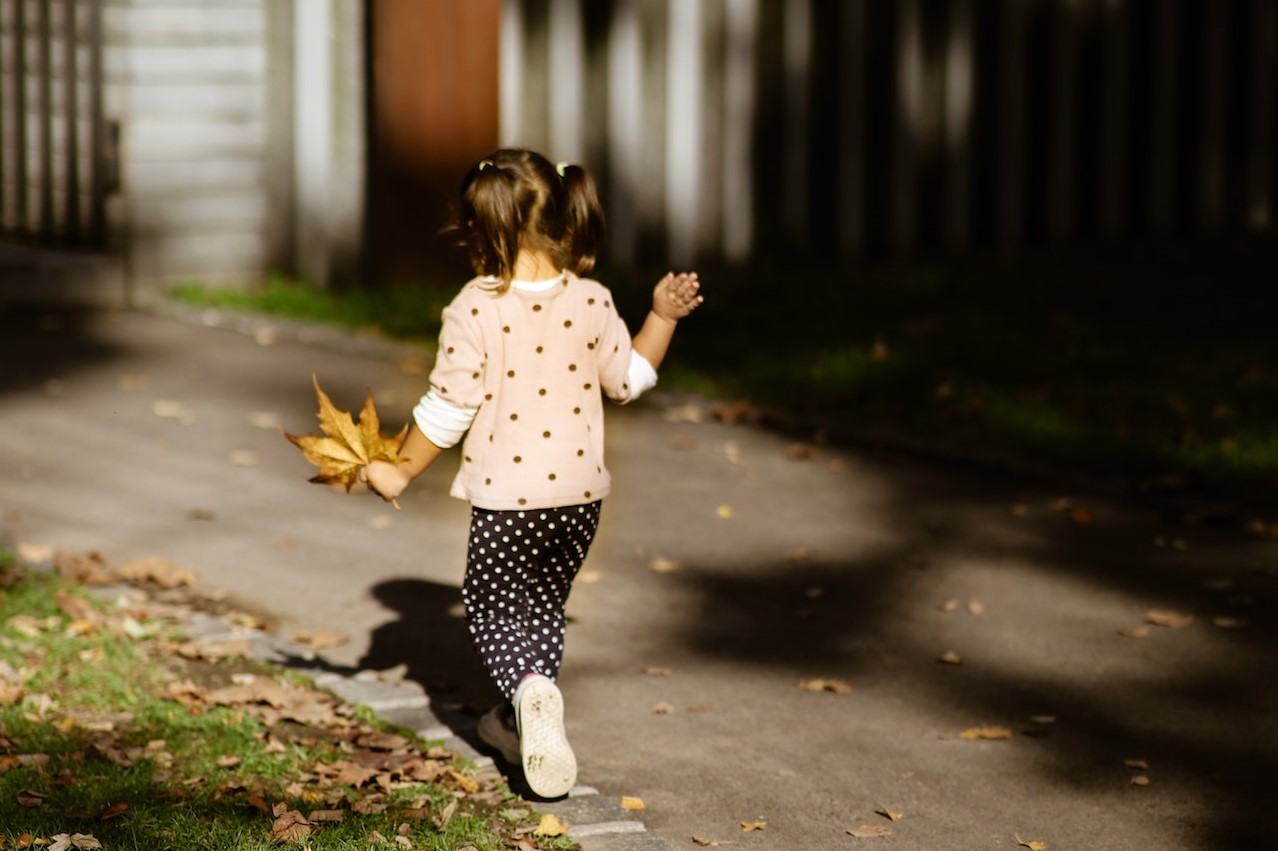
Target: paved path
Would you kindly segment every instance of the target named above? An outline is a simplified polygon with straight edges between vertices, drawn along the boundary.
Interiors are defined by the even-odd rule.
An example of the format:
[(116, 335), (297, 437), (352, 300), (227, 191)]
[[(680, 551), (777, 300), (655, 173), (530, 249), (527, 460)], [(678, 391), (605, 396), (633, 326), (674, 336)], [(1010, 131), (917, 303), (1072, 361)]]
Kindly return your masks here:
[[(1278, 831), (1270, 790), (1278, 765), (1278, 618), (1278, 542), (1232, 529), (1170, 526), (1140, 507), (961, 469), (825, 446), (796, 450), (790, 438), (709, 418), (701, 403), (658, 395), (609, 414), (609, 452), (617, 488), (605, 505), (601, 533), (572, 599), (563, 686), (583, 783), (599, 792), (565, 803), (579, 824), (638, 818), (647, 831), (583, 837), (587, 849), (695, 848), (692, 837), (771, 849), (1016, 847), (1017, 837), (1056, 849), (1220, 849), (1275, 847)], [(357, 407), (371, 386), (387, 424), (400, 424), (423, 387), (422, 353), (271, 323), (249, 323), (241, 330), (133, 313), (41, 315), (0, 312), (0, 538), (77, 550), (97, 549), (113, 564), (135, 556), (170, 557), (268, 617), (280, 637), (333, 629), (352, 639), (323, 658), (334, 683), (353, 683), (355, 672), (404, 664), (432, 719), (472, 745), (475, 714), (495, 697), (468, 649), (457, 612), (468, 508), (445, 495), (456, 461), (451, 453), (404, 497), (400, 513), (370, 496), (348, 495), (305, 483), (311, 470), (270, 424), (277, 419), (294, 432), (314, 429), (313, 372), (342, 407)], [(1142, 638), (1145, 615), (1158, 610), (1194, 616), (1188, 627), (1151, 626)], [(850, 684), (849, 693), (800, 690), (795, 683), (821, 679)], [(1011, 739), (968, 740), (960, 734), (979, 727), (1005, 728)], [(846, 833), (863, 825), (892, 830), (888, 839), (861, 839)], [(644, 812), (620, 811), (622, 795), (642, 798)]]

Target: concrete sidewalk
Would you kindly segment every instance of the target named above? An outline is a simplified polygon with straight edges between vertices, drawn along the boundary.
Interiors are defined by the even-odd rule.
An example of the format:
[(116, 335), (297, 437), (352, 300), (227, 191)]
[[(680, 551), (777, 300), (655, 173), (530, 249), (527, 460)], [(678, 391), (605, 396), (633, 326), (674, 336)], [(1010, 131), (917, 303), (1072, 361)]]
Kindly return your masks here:
[[(607, 436), (616, 489), (605, 505), (601, 532), (572, 597), (563, 686), (583, 783), (600, 794), (565, 803), (579, 823), (633, 822), (582, 842), (589, 848), (697, 848), (693, 838), (756, 848), (1015, 848), (1019, 837), (1055, 849), (1235, 849), (1278, 844), (1270, 781), (1278, 768), (1277, 542), (1228, 530), (1168, 527), (1139, 507), (958, 468), (794, 442), (766, 431), (716, 421), (698, 401), (654, 394), (634, 406), (610, 409)], [(175, 319), (136, 313), (24, 313), (0, 312), (0, 535), (19, 542), (101, 552), (113, 564), (138, 555), (172, 558), (267, 617), (282, 638), (328, 629), (351, 636), (316, 669), (350, 684), (360, 670), (408, 665), (408, 677), (434, 720), (472, 746), (476, 716), (496, 697), (471, 653), (458, 614), (468, 508), (445, 494), (457, 460), (451, 452), (404, 496), (399, 513), (376, 498), (306, 484), (311, 469), (277, 431), (314, 431), (313, 373), (342, 408), (357, 408), (371, 387), (388, 430), (399, 427), (424, 386), (428, 353), (299, 326), (198, 316)], [(886, 839), (858, 839), (861, 826), (891, 830)], [(641, 798), (646, 810), (621, 811), (622, 796)]]

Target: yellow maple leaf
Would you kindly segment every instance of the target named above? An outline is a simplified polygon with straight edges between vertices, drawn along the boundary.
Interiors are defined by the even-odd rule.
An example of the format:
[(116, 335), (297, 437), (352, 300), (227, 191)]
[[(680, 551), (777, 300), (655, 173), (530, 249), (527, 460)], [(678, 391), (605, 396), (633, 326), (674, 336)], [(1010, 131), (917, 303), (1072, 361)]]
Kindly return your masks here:
[(540, 836), (553, 837), (560, 836), (567, 832), (570, 825), (563, 822), (554, 815), (547, 813), (542, 816), (538, 826), (534, 831), (534, 835)]
[[(297, 436), (284, 431), (284, 436), (301, 450), (307, 461), (319, 468), (319, 472), (310, 480), (315, 483), (344, 485), (348, 493), (357, 482), (358, 470), (375, 460), (398, 464), (398, 448), (407, 432), (407, 426), (396, 436), (389, 438), (383, 436), (371, 392), (367, 393), (364, 405), (357, 424), (350, 414), (337, 408), (313, 375), (313, 381), (320, 408), (317, 415), (323, 436), (315, 435)], [(392, 501), (397, 509), (399, 503)]]
[(1047, 847), (1047, 843), (1040, 840), (1023, 840), (1019, 835), (1013, 834), (1018, 845), (1031, 849), (1031, 851), (1046, 851)]

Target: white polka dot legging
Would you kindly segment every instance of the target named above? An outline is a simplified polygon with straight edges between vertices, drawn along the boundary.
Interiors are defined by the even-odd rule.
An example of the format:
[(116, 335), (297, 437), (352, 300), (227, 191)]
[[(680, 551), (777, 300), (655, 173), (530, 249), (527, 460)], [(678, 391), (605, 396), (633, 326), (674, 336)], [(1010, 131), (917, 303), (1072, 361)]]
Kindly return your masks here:
[(501, 511), (473, 508), (468, 553), (468, 561), (462, 591), (468, 627), (478, 655), (504, 695), (511, 698), (523, 676), (534, 671), (555, 679), (561, 664), (566, 623), (564, 609), (574, 578), (583, 563), (597, 529), (602, 502), (551, 509)]

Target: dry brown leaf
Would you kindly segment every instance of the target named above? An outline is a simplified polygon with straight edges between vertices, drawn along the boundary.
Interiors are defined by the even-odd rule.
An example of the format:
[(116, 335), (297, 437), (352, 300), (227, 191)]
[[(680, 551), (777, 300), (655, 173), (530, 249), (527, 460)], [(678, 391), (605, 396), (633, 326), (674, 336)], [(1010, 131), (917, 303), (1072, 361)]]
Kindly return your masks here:
[(694, 835), (691, 838), (694, 844), (705, 847), (728, 845), (734, 845), (738, 843), (731, 841), (709, 839)]
[(892, 829), (885, 825), (878, 825), (864, 824), (854, 828), (846, 829), (846, 833), (857, 838), (882, 838), (892, 835)]
[(400, 459), (397, 450), (407, 431), (407, 426), (396, 436), (389, 438), (382, 436), (371, 390), (366, 395), (366, 399), (357, 424), (348, 413), (337, 408), (319, 385), (317, 378), (313, 376), (313, 382), (319, 404), (318, 420), (324, 437), (313, 435), (297, 436), (284, 431), (284, 436), (301, 450), (305, 459), (320, 469), (310, 481), (323, 484), (341, 484), (349, 492), (356, 483), (359, 469), (373, 461), (384, 461), (394, 464)]
[(727, 520), (733, 518), (733, 510), (731, 506), (726, 504), (721, 504), (716, 509), (716, 516), (720, 519)]
[(346, 644), (349, 640), (348, 636), (325, 630), (321, 630), (312, 634), (305, 634), (294, 636), (293, 640), (297, 643), (317, 649), (335, 648)]
[(669, 667), (659, 666), (652, 666), (650, 665), (641, 667), (641, 672), (648, 676), (655, 677), (670, 677), (673, 673), (673, 669)]
[(1084, 507), (1073, 508), (1069, 513), (1069, 520), (1076, 525), (1091, 525), (1095, 520), (1095, 516), (1093, 511)]
[(1146, 622), (1154, 625), (1172, 628), (1183, 628), (1194, 624), (1194, 616), (1170, 610), (1149, 610), (1145, 616)]
[(153, 582), (167, 589), (193, 585), (196, 579), (195, 571), (180, 566), (169, 560), (161, 558), (141, 558), (128, 561), (118, 569), (121, 578), (135, 582)]
[(275, 842), (280, 843), (294, 842), (308, 838), (314, 831), (315, 826), (304, 817), (299, 811), (285, 809), (282, 813), (278, 813), (270, 832), (270, 839)]
[(343, 810), (315, 810), (310, 813), (307, 818), (311, 823), (326, 822), (343, 822), (345, 814)]
[(962, 659), (959, 654), (951, 650), (940, 655), (937, 660), (940, 663), (952, 665), (962, 665)]
[(692, 714), (707, 713), (715, 711), (716, 707), (714, 704), (695, 704), (687, 707), (687, 712)]
[(17, 803), (21, 806), (29, 808), (37, 808), (42, 806), (47, 801), (49, 796), (36, 790), (26, 789), (22, 789), (17, 793), (16, 798)]
[(641, 811), (646, 810), (646, 806), (644, 802), (641, 798), (629, 796), (623, 796), (621, 799), (621, 805), (623, 809), (630, 811)]
[(681, 567), (680, 563), (674, 560), (661, 556), (657, 556), (648, 563), (648, 568), (654, 572), (664, 574), (678, 571)]
[(1013, 835), (1018, 845), (1024, 847), (1031, 849), (1031, 851), (1046, 851), (1047, 847), (1046, 842), (1039, 840), (1024, 840), (1019, 837), (1019, 835)]
[(981, 616), (985, 614), (986, 610), (984, 604), (977, 600), (969, 600), (967, 604), (967, 608), (970, 614), (976, 616)]
[(106, 807), (100, 811), (97, 817), (100, 821), (106, 821), (124, 814), (129, 810), (129, 805), (123, 801)]
[(1235, 629), (1247, 627), (1249, 623), (1246, 619), (1224, 616), (1218, 616), (1213, 618), (1212, 622), (1215, 627), (1222, 629)]
[(458, 784), (463, 790), (469, 794), (473, 794), (479, 791), (479, 784), (475, 779), (467, 776), (455, 770), (450, 769), (448, 773)]
[(890, 821), (895, 822), (899, 821), (903, 816), (903, 814), (898, 812), (893, 811), (885, 805), (880, 804), (878, 809), (875, 812), (889, 819)]
[(802, 690), (814, 692), (829, 692), (837, 694), (846, 694), (852, 691), (852, 686), (843, 680), (832, 678), (815, 678), (813, 679), (800, 680), (796, 683), (796, 687)]
[(1002, 740), (1011, 739), (1013, 735), (1012, 730), (1008, 728), (999, 726), (983, 726), (966, 729), (960, 733), (959, 738), (967, 740)]
[(785, 458), (792, 461), (809, 460), (815, 458), (817, 450), (813, 445), (804, 443), (796, 443), (788, 446), (783, 454)]
[[(23, 699), (24, 695), (24, 687), (22, 683), (14, 683), (12, 684), (0, 682), (0, 707), (15, 705)], [(0, 774), (4, 773), (3, 763), (4, 762), (0, 761)]]
[(242, 758), (236, 755), (223, 755), (217, 759), (216, 763), (218, 767), (225, 768), (233, 768), (241, 764)]
[(1150, 630), (1148, 626), (1140, 626), (1132, 627), (1122, 626), (1117, 629), (1119, 635), (1127, 638), (1142, 639), (1147, 638), (1150, 634)]
[(747, 822), (745, 821), (741, 822), (741, 826), (744, 832), (753, 832), (766, 830), (767, 826), (766, 821), (758, 820), (759, 821)]
[(949, 599), (937, 605), (938, 610), (947, 614), (955, 611), (959, 608), (960, 602), (956, 599)]
[(662, 700), (653, 706), (652, 711), (655, 714), (662, 715), (671, 714), (675, 711), (675, 707), (667, 701)]
[(1149, 766), (1147, 760), (1138, 758), (1123, 759), (1123, 765), (1128, 768), (1143, 770), (1148, 770)]
[(1151, 781), (1147, 775), (1136, 775), (1131, 778), (1130, 785), (1145, 786), (1150, 785)]
[(565, 834), (570, 826), (562, 821), (553, 814), (548, 813), (543, 815), (537, 827), (533, 832), (537, 836), (555, 837)]

